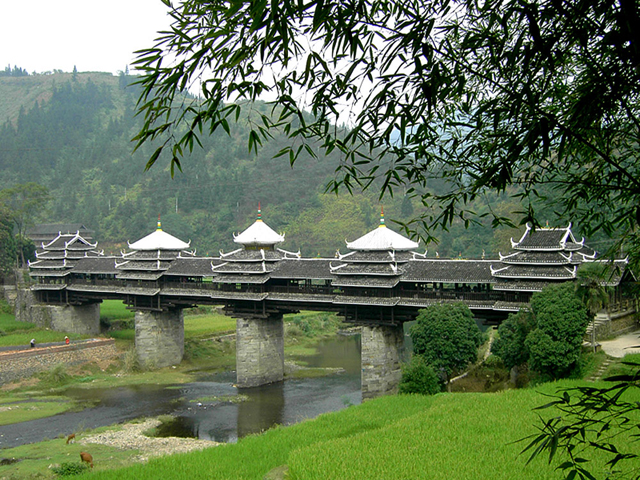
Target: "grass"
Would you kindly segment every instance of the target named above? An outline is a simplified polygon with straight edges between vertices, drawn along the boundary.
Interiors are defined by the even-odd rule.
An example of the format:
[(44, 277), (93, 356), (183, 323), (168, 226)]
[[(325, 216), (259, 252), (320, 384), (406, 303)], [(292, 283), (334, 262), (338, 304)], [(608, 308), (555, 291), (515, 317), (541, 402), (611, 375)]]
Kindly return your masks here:
[(68, 411), (76, 407), (74, 403), (67, 400), (33, 401), (22, 403), (13, 403), (8, 405), (0, 406), (0, 425), (5, 425), (47, 417)]
[[(525, 444), (514, 442), (536, 431), (537, 413), (531, 409), (547, 401), (540, 393), (554, 393), (558, 388), (583, 384), (574, 380), (544, 385), (536, 389), (513, 390), (486, 394), (441, 394), (431, 397), (411, 396), (383, 397), (339, 412), (322, 415), (314, 420), (284, 428), (275, 428), (261, 435), (245, 437), (236, 444), (228, 444), (198, 452), (155, 459), (144, 465), (138, 465), (113, 471), (93, 471), (90, 476), (96, 480), (121, 479), (149, 479), (166, 478), (195, 480), (204, 479), (260, 479), (275, 469), (288, 466), (288, 479), (414, 479), (418, 478), (463, 480), (486, 479), (558, 479), (560, 475), (540, 457), (527, 466), (526, 457), (519, 454)], [(603, 458), (592, 454), (595, 472), (602, 466)]]
[(100, 305), (100, 319), (109, 321), (114, 320), (133, 319), (135, 315), (133, 311), (126, 308), (127, 307), (122, 301), (116, 300), (104, 300)]
[(214, 335), (218, 335), (222, 333), (234, 333), (236, 326), (236, 319), (215, 313), (205, 313), (207, 314), (185, 315), (184, 322), (185, 338), (199, 338)]

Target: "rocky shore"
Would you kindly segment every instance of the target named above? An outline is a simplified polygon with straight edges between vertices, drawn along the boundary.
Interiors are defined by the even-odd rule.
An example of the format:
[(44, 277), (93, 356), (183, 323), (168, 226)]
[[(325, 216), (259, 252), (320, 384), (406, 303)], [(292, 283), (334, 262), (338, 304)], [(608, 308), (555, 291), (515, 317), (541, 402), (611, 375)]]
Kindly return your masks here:
[(120, 430), (88, 435), (78, 438), (78, 443), (85, 445), (92, 444), (102, 444), (126, 450), (136, 450), (141, 453), (134, 460), (144, 462), (153, 457), (189, 452), (220, 445), (216, 442), (189, 438), (173, 437), (147, 437), (142, 433), (161, 424), (159, 419), (148, 419), (143, 422), (124, 424)]

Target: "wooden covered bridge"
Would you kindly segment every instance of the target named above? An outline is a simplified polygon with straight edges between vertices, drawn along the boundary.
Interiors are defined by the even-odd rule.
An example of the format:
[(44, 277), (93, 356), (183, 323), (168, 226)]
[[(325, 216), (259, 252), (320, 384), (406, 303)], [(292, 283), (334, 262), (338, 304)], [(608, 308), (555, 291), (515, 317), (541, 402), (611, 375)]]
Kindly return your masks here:
[[(257, 221), (233, 239), (240, 248), (213, 258), (196, 256), (188, 244), (163, 231), (159, 221), (156, 231), (134, 243), (120, 256), (106, 256), (80, 235), (61, 235), (38, 249), (37, 260), (30, 265), (31, 275), (38, 281), (31, 287), (39, 304), (31, 307), (47, 309), (47, 316), (65, 318), (66, 327), (77, 331), (97, 333), (99, 326), (99, 303), (104, 299), (120, 299), (136, 312), (136, 349), (142, 362), (160, 367), (180, 363), (184, 350), (183, 309), (199, 305), (223, 305), (228, 314), (237, 318), (237, 382), (240, 387), (250, 387), (282, 380), (284, 365), (283, 314), (307, 310), (330, 311), (342, 316), (346, 322), (362, 326), (362, 388), (364, 398), (395, 391), (400, 378), (400, 352), (403, 342), (403, 323), (415, 319), (419, 309), (438, 303), (465, 302), (477, 317), (489, 322), (498, 322), (527, 304), (532, 294), (549, 284), (574, 280), (580, 263), (596, 261), (596, 252), (574, 237), (570, 227), (527, 229), (518, 242), (512, 241), (512, 252), (496, 259), (462, 260), (432, 258), (417, 252), (418, 244), (386, 227), (383, 216), (378, 228), (347, 244), (348, 253), (336, 253), (335, 258), (305, 258), (277, 247), (285, 239), (261, 220), (259, 212)], [(616, 261), (617, 273), (611, 284), (617, 287), (628, 277), (625, 260)]]

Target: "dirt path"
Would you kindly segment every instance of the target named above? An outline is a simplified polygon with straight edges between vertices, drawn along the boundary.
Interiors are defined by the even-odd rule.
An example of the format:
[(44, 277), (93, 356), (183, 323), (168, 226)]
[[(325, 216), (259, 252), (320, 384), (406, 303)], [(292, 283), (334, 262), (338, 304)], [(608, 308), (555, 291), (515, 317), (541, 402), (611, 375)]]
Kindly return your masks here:
[(620, 336), (612, 340), (602, 341), (599, 342), (603, 351), (609, 356), (617, 358), (622, 358), (627, 354), (636, 353), (640, 353), (640, 330), (636, 330), (636, 331)]

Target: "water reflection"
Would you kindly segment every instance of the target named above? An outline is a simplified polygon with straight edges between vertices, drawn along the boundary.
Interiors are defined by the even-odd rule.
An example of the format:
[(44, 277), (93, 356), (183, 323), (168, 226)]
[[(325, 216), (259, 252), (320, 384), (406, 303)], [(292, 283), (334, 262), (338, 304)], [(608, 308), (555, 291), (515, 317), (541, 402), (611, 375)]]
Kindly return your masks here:
[[(189, 436), (221, 442), (234, 442), (246, 435), (260, 432), (277, 425), (288, 425), (361, 402), (359, 337), (338, 337), (325, 342), (320, 346), (318, 355), (306, 359), (309, 367), (343, 368), (343, 372), (325, 377), (287, 380), (276, 384), (248, 389), (236, 389), (233, 385), (235, 381), (235, 371), (203, 376), (198, 382), (170, 387), (154, 385), (144, 385), (105, 389), (76, 389), (68, 391), (68, 395), (77, 400), (91, 400), (100, 402), (99, 406), (78, 412), (71, 412), (44, 419), (0, 427), (0, 447), (4, 448), (35, 442), (86, 429), (128, 421), (135, 418), (170, 414), (176, 417), (175, 423), (167, 427), (168, 436)], [(235, 403), (228, 399), (239, 394), (246, 395), (246, 401)]]

